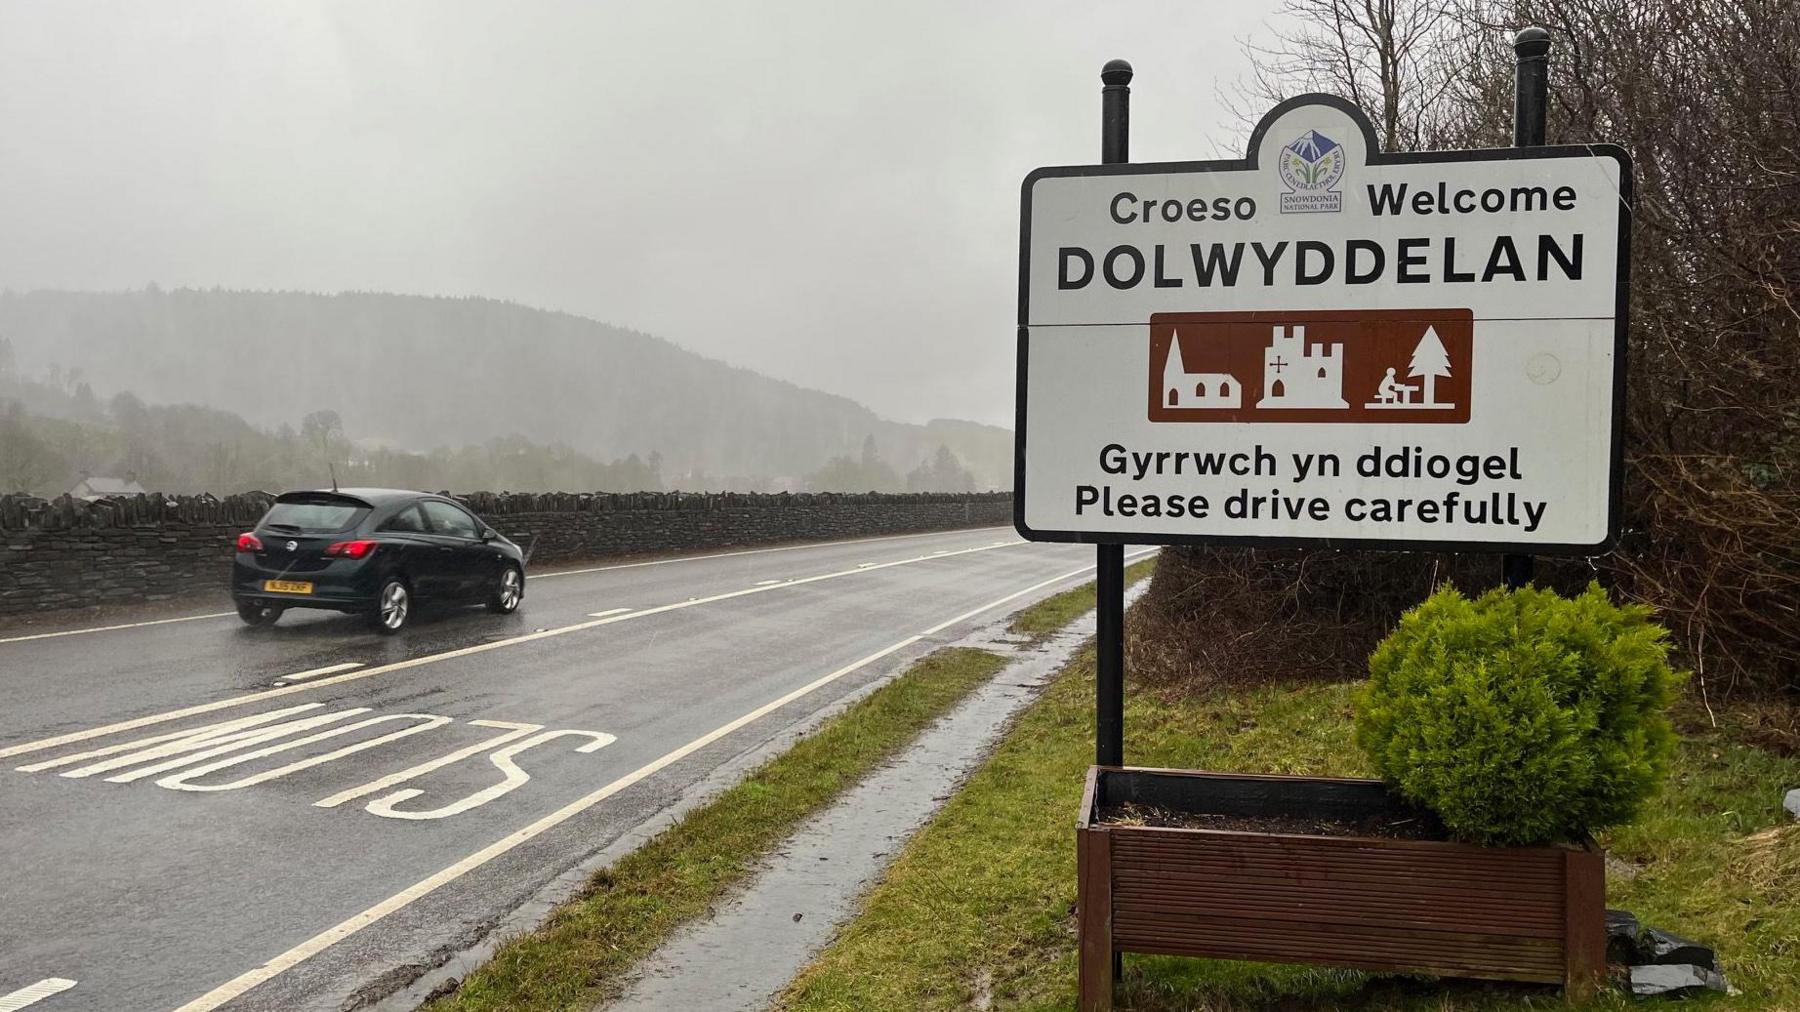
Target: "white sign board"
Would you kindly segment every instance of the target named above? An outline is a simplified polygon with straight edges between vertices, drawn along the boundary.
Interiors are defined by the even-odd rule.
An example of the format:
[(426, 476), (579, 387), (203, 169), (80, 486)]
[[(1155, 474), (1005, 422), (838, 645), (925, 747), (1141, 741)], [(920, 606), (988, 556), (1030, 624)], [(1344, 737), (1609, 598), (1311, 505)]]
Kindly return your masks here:
[(1631, 175), (1627, 155), (1611, 145), (1381, 154), (1366, 118), (1339, 99), (1311, 95), (1279, 105), (1255, 130), (1246, 161), (1101, 165), (1038, 169), (1023, 184), (1015, 524), (1028, 539), (1093, 542), (1294, 544), (1535, 552), (1596, 552), (1612, 541), (1617, 511)]

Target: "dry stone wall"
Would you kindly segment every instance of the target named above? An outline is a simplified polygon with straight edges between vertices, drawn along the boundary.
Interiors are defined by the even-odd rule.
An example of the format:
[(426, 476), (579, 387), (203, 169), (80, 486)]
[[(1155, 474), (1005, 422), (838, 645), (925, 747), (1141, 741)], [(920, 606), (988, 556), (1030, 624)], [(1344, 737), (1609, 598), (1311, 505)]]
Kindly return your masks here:
[[(714, 550), (791, 541), (825, 540), (1009, 524), (1012, 506), (1011, 493), (942, 494), (564, 493), (539, 494), (475, 493), (457, 496), (495, 528), (531, 551), (532, 565), (694, 550)], [(267, 493), (252, 493), (230, 497), (149, 495), (93, 501), (0, 496), (0, 617), (124, 601), (150, 601), (226, 587), (235, 537), (255, 524), (274, 498)]]

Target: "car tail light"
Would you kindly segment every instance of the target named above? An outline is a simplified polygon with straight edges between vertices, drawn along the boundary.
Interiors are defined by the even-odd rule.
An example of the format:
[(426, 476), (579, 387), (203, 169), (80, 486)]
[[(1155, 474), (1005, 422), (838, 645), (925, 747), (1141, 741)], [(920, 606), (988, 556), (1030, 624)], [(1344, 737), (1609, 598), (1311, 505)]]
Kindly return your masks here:
[(263, 550), (263, 543), (252, 533), (246, 532), (239, 535), (236, 545), (237, 552), (259, 552)]
[(355, 560), (359, 560), (372, 554), (379, 547), (379, 542), (372, 540), (355, 540), (335, 543), (326, 549), (324, 554), (329, 557), (339, 557)]

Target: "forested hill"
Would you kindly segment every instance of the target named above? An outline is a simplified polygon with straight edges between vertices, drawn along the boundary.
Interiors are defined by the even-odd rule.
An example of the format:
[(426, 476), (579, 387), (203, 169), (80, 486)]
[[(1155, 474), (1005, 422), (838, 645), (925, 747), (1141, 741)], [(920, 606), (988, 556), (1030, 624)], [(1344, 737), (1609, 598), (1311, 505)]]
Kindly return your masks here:
[(664, 477), (696, 476), (715, 487), (809, 474), (834, 456), (856, 456), (871, 435), (881, 457), (904, 473), (947, 445), (975, 475), (977, 488), (1011, 487), (1011, 433), (992, 426), (946, 421), (921, 426), (886, 421), (850, 399), (793, 385), (698, 355), (652, 336), (568, 314), (479, 298), (441, 298), (371, 293), (324, 294), (152, 289), (120, 293), (0, 292), (0, 337), (11, 342), (21, 374), (75, 371), (102, 399), (125, 390), (150, 403), (192, 403), (228, 410), (271, 429), (322, 409), (336, 411), (354, 438), (416, 450), (476, 443), (514, 434), (542, 444), (562, 443), (598, 459), (660, 453)]

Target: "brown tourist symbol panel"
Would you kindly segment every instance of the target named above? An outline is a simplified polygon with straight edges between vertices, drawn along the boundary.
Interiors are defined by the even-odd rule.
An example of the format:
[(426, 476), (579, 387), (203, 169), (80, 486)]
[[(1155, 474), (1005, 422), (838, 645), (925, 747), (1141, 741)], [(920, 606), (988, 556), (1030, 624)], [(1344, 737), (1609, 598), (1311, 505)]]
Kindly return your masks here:
[(1392, 310), (1275, 311), (1154, 314), (1151, 318), (1148, 366), (1148, 418), (1153, 422), (1465, 423), (1470, 419), (1473, 313), (1465, 308)]

